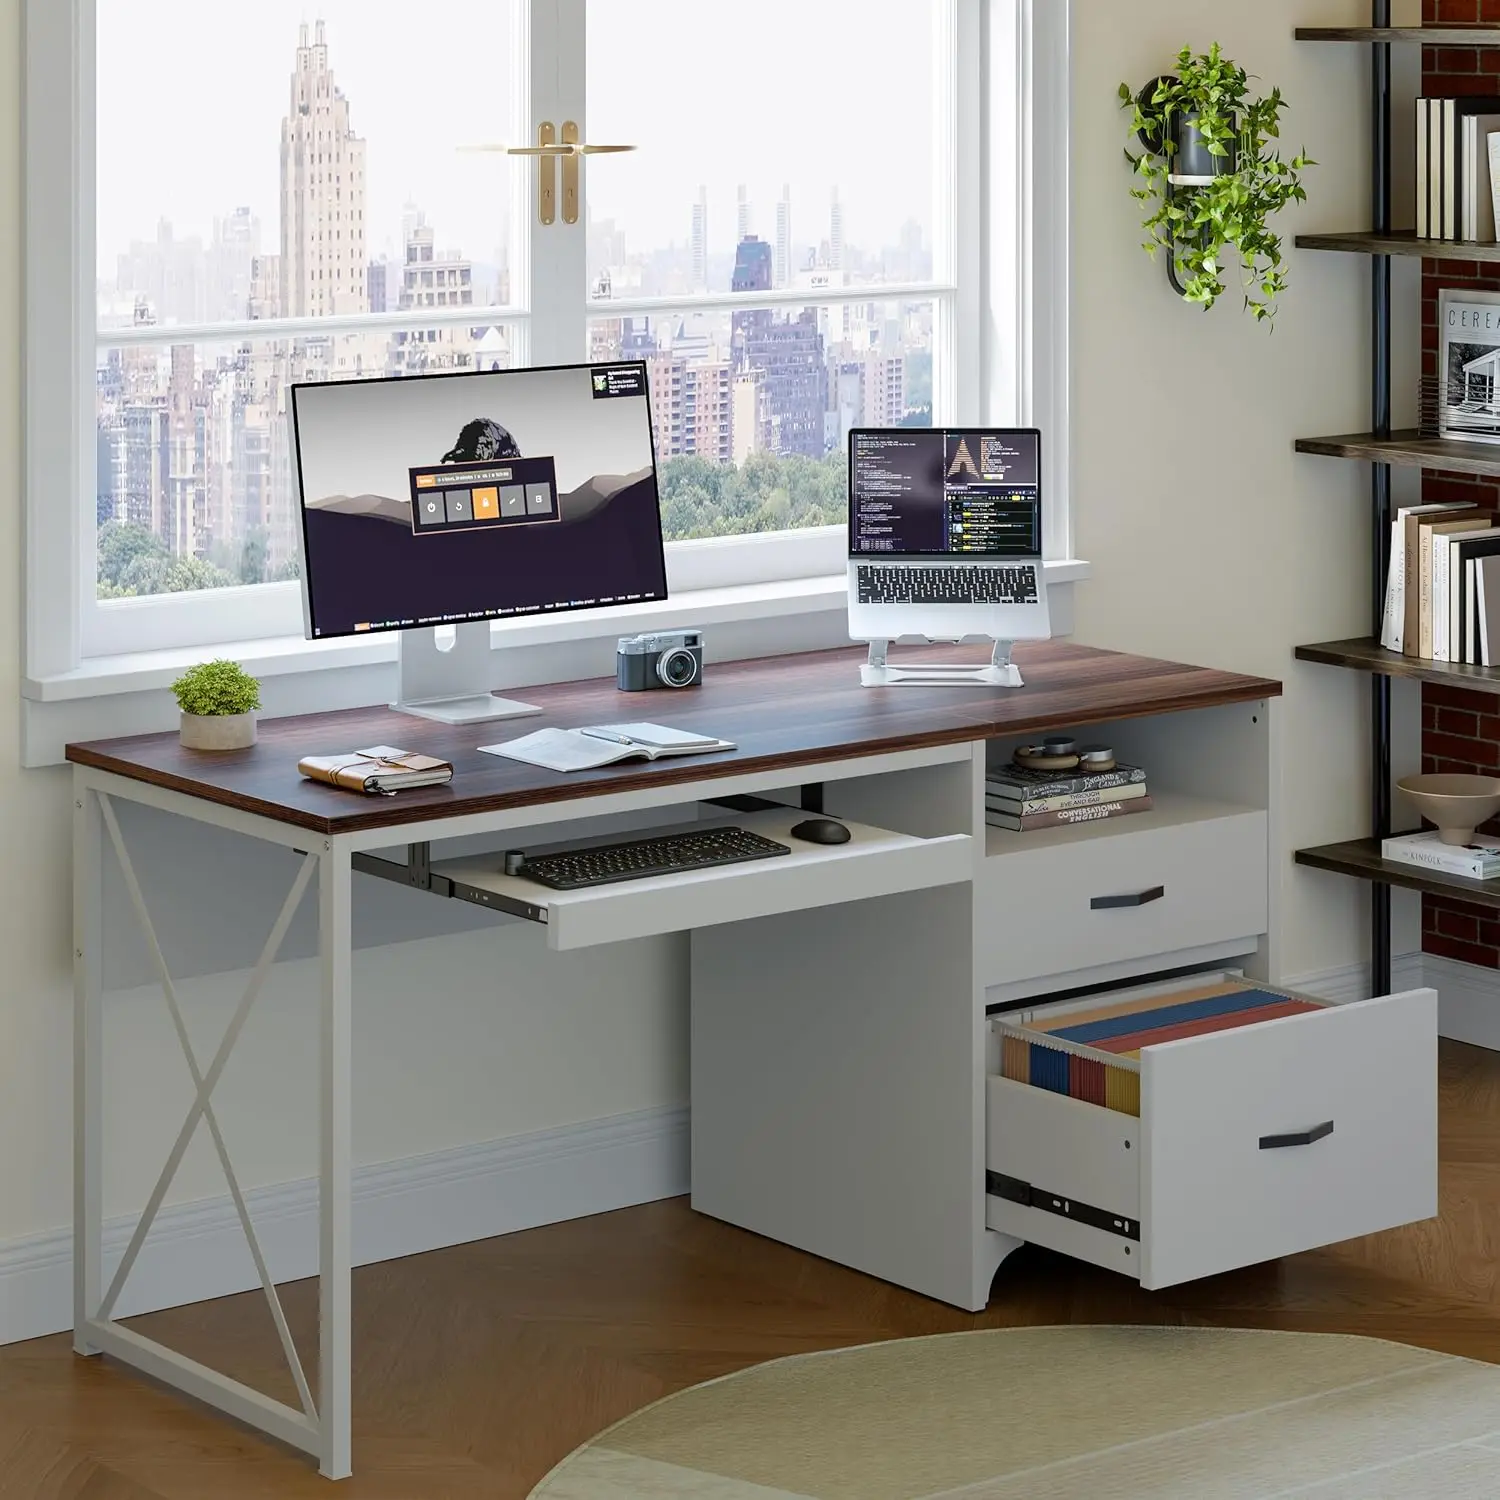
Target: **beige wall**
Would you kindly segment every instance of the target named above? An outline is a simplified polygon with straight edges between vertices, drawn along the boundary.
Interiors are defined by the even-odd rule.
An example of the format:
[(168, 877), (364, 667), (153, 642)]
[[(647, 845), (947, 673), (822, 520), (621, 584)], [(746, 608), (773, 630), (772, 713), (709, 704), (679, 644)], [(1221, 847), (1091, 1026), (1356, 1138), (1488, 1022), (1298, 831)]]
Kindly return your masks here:
[(20, 633), (22, 576), (20, 351), (22, 341), (20, 0), (0, 0), (0, 159), (0, 399), (0, 563), (6, 607), (0, 611), (0, 870), (0, 1140), (0, 1242), (16, 1234), (68, 1222), (70, 1211), (69, 825), (66, 775), (62, 771), (23, 772), (19, 769)]
[[(1294, 105), (1293, 135), (1326, 164), (1308, 179), (1314, 201), (1300, 221), (1327, 227), (1364, 222), (1363, 72), (1352, 50), (1293, 46), (1296, 20), (1358, 21), (1356, 1), (1276, 0), (1206, 6), (1199, 0), (1078, 0), (1076, 37), (1074, 334), (1077, 549), (1096, 569), (1077, 601), (1082, 639), (1278, 676), (1286, 679), (1287, 844), (1345, 836), (1362, 825), (1364, 682), (1290, 661), (1292, 644), (1363, 630), (1366, 610), (1364, 481), (1355, 467), (1292, 456), (1292, 435), (1365, 426), (1366, 268), (1342, 257), (1297, 255), (1278, 332), (1269, 338), (1228, 301), (1209, 316), (1173, 303), (1160, 268), (1143, 257), (1120, 152), (1125, 136), (1114, 87), (1161, 70), (1181, 43), (1219, 37), (1247, 66), (1283, 86)], [(360, 1160), (379, 1160), (596, 1115), (680, 1102), (685, 1085), (681, 956), (664, 947), (637, 956), (629, 1004), (601, 1007), (599, 979), (589, 964), (535, 966), (535, 933), (467, 935), (367, 969), (359, 1016), (365, 1058), (407, 1059), (419, 1039), (421, 1067), (380, 1069), (357, 1102)], [(12, 602), (0, 626), (0, 1167), (0, 1246), (70, 1220), (70, 901), (66, 773), (18, 770), (20, 528), (20, 0), (0, 0), (0, 195), (7, 254), (0, 256), (0, 555)], [(307, 1122), (306, 1100), (293, 1111), (289, 1091), (306, 1085), (306, 995), (294, 967), (280, 979), (252, 1033), (254, 1055), (274, 1076), (226, 1073), (232, 1146), (250, 1184), (308, 1170), (311, 1141), (282, 1127), (263, 1134), (265, 1119)], [(142, 1198), (148, 1169), (186, 1103), (184, 1080), (158, 1005), (141, 993), (123, 997), (110, 1027), (129, 1069), (111, 1102), (137, 1169), (111, 1178), (111, 1212)], [(1357, 893), (1334, 880), (1289, 876), (1285, 965), (1292, 974), (1350, 962), (1359, 956)], [(413, 1021), (410, 989), (427, 973), (431, 998), (456, 983), (459, 997)], [(179, 1196), (220, 1191), (210, 1162), (194, 1159)], [(518, 1021), (527, 1045), (506, 1056), (495, 1049), (495, 1026)], [(223, 1013), (222, 987), (209, 983), (198, 1011), (208, 1027)], [(531, 975), (529, 1001), (506, 987), (517, 971)]]
[[(1368, 471), (1362, 466), (1294, 455), (1293, 437), (1369, 428), (1369, 267), (1362, 258), (1291, 251), (1294, 230), (1368, 225), (1368, 58), (1365, 48), (1295, 43), (1296, 24), (1368, 24), (1368, 7), (1357, 0), (1264, 0), (1206, 5), (1200, 0), (1074, 0), (1072, 345), (1076, 551), (1094, 564), (1094, 578), (1077, 592), (1077, 635), (1085, 642), (1232, 668), (1283, 680), (1283, 842), (1286, 847), (1352, 837), (1366, 825), (1368, 680), (1292, 660), (1293, 645), (1366, 633), (1369, 627)], [(1291, 283), (1272, 335), (1254, 324), (1233, 290), (1209, 313), (1175, 300), (1162, 265), (1146, 258), (1123, 151), (1128, 133), (1116, 90), (1165, 72), (1183, 44), (1202, 49), (1215, 39), (1267, 87), (1279, 84), (1291, 105), (1284, 140), (1322, 163), (1305, 177), (1310, 201), (1285, 214)], [(1349, 882), (1295, 870), (1285, 861), (1283, 972), (1299, 974), (1356, 961), (1364, 891)]]

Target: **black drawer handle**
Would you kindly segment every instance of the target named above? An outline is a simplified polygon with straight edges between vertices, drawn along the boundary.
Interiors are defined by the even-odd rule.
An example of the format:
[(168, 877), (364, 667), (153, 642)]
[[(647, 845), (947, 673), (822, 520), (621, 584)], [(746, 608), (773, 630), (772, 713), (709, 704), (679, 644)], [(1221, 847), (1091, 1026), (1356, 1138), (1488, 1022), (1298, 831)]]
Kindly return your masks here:
[(1098, 910), (1140, 907), (1165, 898), (1165, 886), (1156, 886), (1133, 894), (1093, 897), (1090, 904), (1092, 910)]
[(1329, 1120), (1304, 1131), (1285, 1134), (1262, 1136), (1259, 1141), (1259, 1149), (1264, 1150), (1280, 1149), (1310, 1145), (1331, 1135), (1334, 1129), (1334, 1122)]

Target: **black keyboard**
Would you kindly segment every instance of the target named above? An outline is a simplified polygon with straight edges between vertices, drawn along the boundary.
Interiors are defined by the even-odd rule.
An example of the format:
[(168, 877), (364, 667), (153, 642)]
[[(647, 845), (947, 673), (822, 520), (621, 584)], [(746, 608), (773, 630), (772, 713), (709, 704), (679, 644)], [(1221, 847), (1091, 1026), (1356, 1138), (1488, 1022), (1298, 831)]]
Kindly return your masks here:
[(604, 845), (522, 858), (517, 874), (557, 890), (569, 890), (719, 866), (791, 854), (791, 848), (736, 827), (724, 827), (707, 830), (677, 833), (614, 845)]
[(899, 566), (863, 564), (857, 569), (858, 599), (861, 604), (1033, 604), (1038, 602), (1038, 586), (1035, 565), (971, 565)]

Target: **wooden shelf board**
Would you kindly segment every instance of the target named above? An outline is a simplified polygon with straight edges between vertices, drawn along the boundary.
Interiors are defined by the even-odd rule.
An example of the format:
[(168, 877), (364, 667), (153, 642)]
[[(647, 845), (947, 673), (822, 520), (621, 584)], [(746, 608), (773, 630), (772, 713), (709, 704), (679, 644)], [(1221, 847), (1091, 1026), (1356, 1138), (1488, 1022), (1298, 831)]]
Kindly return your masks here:
[(1493, 694), (1500, 694), (1500, 669), (1440, 662), (1407, 656), (1384, 649), (1371, 637), (1296, 647), (1294, 654), (1297, 660), (1337, 666), (1379, 675), (1408, 678)]
[(1365, 231), (1312, 233), (1296, 235), (1295, 244), (1300, 249), (1355, 253), (1371, 255), (1396, 255), (1448, 261), (1500, 262), (1500, 243), (1432, 239), (1417, 236), (1414, 231), (1402, 230), (1382, 234)]
[(1482, 882), (1381, 858), (1379, 839), (1365, 839), (1296, 851), (1294, 860), (1301, 865), (1369, 881), (1451, 898), (1494, 909), (1500, 909), (1500, 880)]
[(1294, 34), (1298, 41), (1417, 43), (1431, 45), (1464, 46), (1500, 46), (1500, 26), (1469, 27), (1461, 26), (1440, 27), (1298, 27)]
[(1400, 430), (1383, 437), (1372, 434), (1356, 434), (1298, 439), (1294, 448), (1301, 453), (1359, 460), (1396, 466), (1450, 471), (1482, 476), (1500, 477), (1500, 445), (1431, 437), (1414, 430)]

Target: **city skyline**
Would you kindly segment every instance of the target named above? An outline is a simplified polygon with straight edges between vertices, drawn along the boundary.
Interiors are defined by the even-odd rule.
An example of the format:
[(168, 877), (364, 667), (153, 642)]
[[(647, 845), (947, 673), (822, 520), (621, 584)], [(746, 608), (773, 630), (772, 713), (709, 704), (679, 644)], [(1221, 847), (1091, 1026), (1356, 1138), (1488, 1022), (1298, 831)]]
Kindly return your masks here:
[[(96, 358), (99, 590), (104, 597), (254, 583), (296, 576), (299, 532), (288, 392), (294, 383), (511, 368), (511, 329), (468, 320), (424, 328), (423, 311), (508, 301), (508, 270), (477, 263), (411, 198), (401, 204), (398, 254), (371, 250), (371, 184), (381, 170), (381, 148), (360, 130), (362, 111), (325, 22), (299, 22), (282, 55), (282, 115), (266, 130), (261, 153), (277, 165), (275, 216), (248, 204), (215, 215), (209, 243), (160, 222), (154, 241), (133, 240), (100, 284), (101, 317), (114, 327), (409, 312), (403, 327), (111, 347)], [(840, 504), (830, 473), (854, 425), (889, 425), (929, 417), (934, 301), (881, 298), (879, 279), (918, 280), (930, 261), (917, 220), (902, 220), (898, 241), (870, 257), (845, 237), (844, 194), (836, 184), (796, 217), (814, 236), (807, 247), (792, 234), (794, 185), (783, 182), (776, 203), (776, 242), (754, 235), (755, 207), (747, 182), (725, 194), (735, 227), (727, 259), (711, 231), (718, 194), (700, 182), (685, 207), (684, 240), (639, 251), (610, 220), (588, 223), (588, 257), (600, 265), (595, 293), (729, 289), (752, 295), (782, 285), (806, 290), (803, 307), (695, 313), (657, 319), (598, 315), (589, 327), (590, 359), (639, 358), (649, 367), (654, 435), (669, 538), (828, 523)], [(680, 466), (704, 460), (741, 478), (706, 488)], [(859, 300), (832, 308), (819, 302), (854, 285), (868, 290)], [(814, 467), (789, 469), (785, 486), (773, 478), (788, 459)]]
[[(410, 10), (374, 0), (263, 0), (255, 27), (235, 31), (235, 68), (206, 70), (196, 60), (223, 51), (223, 22), (197, 0), (154, 0), (148, 26), (132, 0), (99, 0), (97, 263), (100, 280), (112, 281), (117, 259), (168, 221), (178, 238), (211, 242), (214, 222), (244, 207), (261, 223), (267, 250), (279, 239), (277, 163), (262, 147), (285, 115), (287, 40), (322, 18), (356, 133), (370, 144), (368, 252), (399, 257), (401, 216), (408, 201), (422, 205), (444, 244), (458, 246), (477, 263), (498, 263), (509, 238), (511, 163), (505, 156), (464, 154), (460, 146), (510, 140), (520, 132), (511, 114), (513, 0), (449, 0), (445, 29), (399, 26)], [(640, 28), (638, 7), (622, 3), (589, 9), (589, 133), (595, 140), (623, 130), (639, 150), (586, 164), (587, 209), (597, 221), (614, 220), (638, 254), (689, 242), (682, 206), (699, 182), (709, 189), (708, 242), (731, 247), (738, 237), (736, 187), (747, 184), (760, 234), (774, 240), (773, 208), (787, 174), (765, 172), (767, 160), (792, 164), (792, 196), (820, 221), (837, 178), (846, 240), (872, 251), (898, 242), (902, 223), (914, 218), (930, 240), (931, 202), (926, 189), (893, 195), (892, 184), (931, 181), (931, 86), (921, 54), (930, 52), (930, 7), (905, 0), (844, 0), (812, 9), (768, 0), (757, 31), (724, 34), (738, 73), (778, 80), (752, 131), (732, 132), (711, 151), (704, 131), (682, 131), (684, 92), (701, 95), (707, 109), (722, 108), (716, 68), (698, 68), (703, 17), (677, 0), (652, 0), (653, 27)], [(861, 59), (876, 56), (881, 28), (897, 27), (914, 61), (900, 111), (858, 90)], [(406, 78), (439, 77), (449, 64), (448, 27), (459, 29), (487, 59), (489, 91), (392, 88), (393, 58)], [(678, 73), (671, 89), (642, 88), (631, 55)], [(791, 56), (773, 42), (782, 11), (809, 43)], [(827, 58), (836, 58), (851, 97), (826, 87)], [(233, 127), (183, 131), (182, 118), (231, 121)], [(836, 150), (853, 127), (862, 143), (859, 153)], [(773, 106), (795, 94), (796, 111)], [(171, 153), (153, 149), (159, 140), (173, 140)]]

